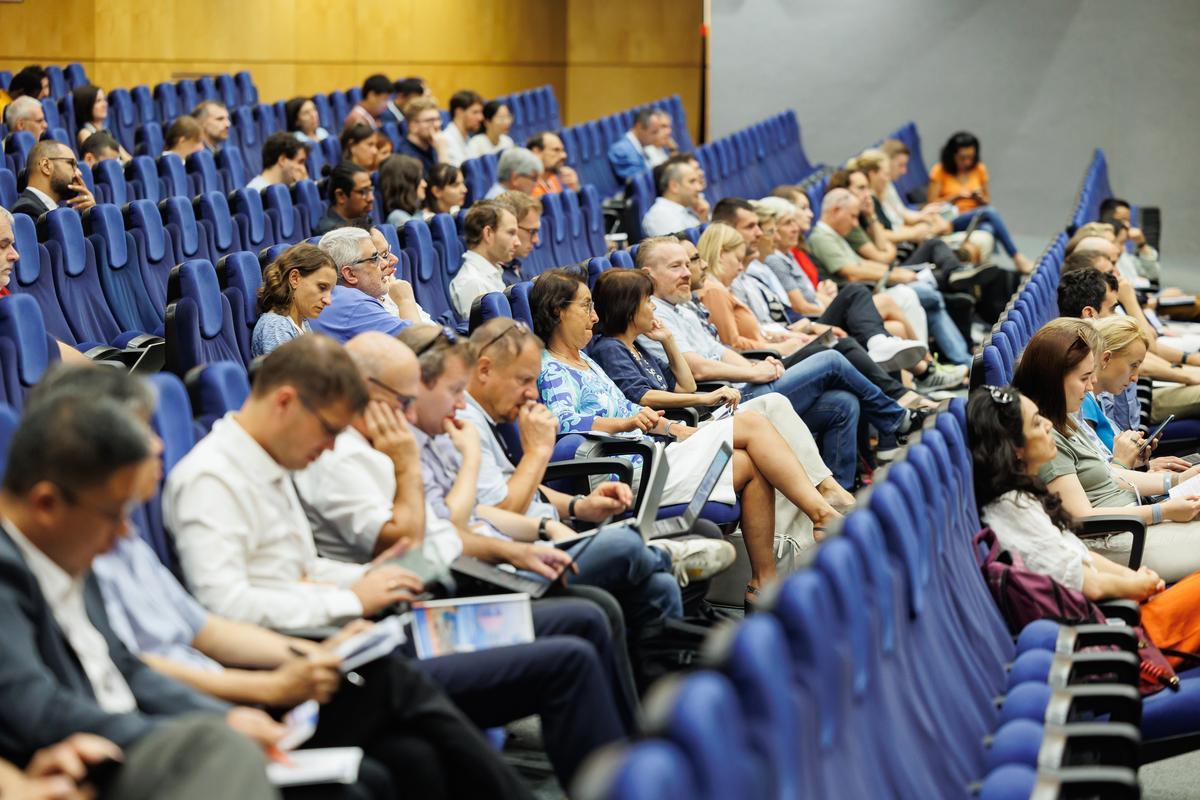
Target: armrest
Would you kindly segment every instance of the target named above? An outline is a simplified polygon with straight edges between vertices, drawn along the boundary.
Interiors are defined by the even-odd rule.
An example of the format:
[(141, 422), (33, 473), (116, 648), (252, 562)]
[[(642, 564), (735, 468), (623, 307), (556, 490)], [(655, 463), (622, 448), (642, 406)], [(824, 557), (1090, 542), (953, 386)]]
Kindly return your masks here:
[(1076, 652), (1084, 648), (1107, 646), (1114, 646), (1123, 651), (1136, 655), (1138, 648), (1137, 638), (1132, 628), (1124, 625), (1114, 625), (1093, 623), (1073, 626), (1064, 625), (1060, 628), (1058, 646), (1065, 652)]
[(1053, 771), (1048, 774), (1059, 784), (1059, 797), (1065, 800), (1075, 800), (1083, 798), (1103, 797), (1112, 800), (1135, 800), (1140, 797), (1140, 788), (1135, 769), (1126, 767), (1106, 766), (1076, 766)]
[(1097, 602), (1096, 604), (1107, 618), (1116, 618), (1121, 620), (1131, 627), (1140, 624), (1140, 604), (1136, 601), (1125, 599), (1113, 599)]
[(1126, 652), (1093, 652), (1075, 653), (1066, 658), (1064, 674), (1056, 675), (1053, 666), (1046, 682), (1054, 688), (1075, 684), (1090, 678), (1107, 678), (1118, 683), (1130, 686), (1137, 686), (1140, 678), (1140, 664), (1137, 656)]
[(1136, 570), (1141, 564), (1145, 541), (1146, 525), (1140, 518), (1130, 515), (1113, 515), (1089, 517), (1080, 520), (1080, 527), (1076, 534), (1081, 538), (1092, 538), (1112, 533), (1128, 532), (1132, 534), (1133, 540), (1130, 550), (1129, 567)]
[(698, 425), (700, 418), (700, 413), (695, 407), (683, 407), (681, 408), (672, 408), (664, 410), (664, 415), (669, 419), (677, 421), (693, 427)]
[(1046, 726), (1040, 755), (1052, 754), (1056, 750), (1061, 749), (1061, 759), (1057, 766), (1067, 768), (1077, 765), (1102, 764), (1138, 768), (1140, 760), (1140, 733), (1137, 727), (1126, 723), (1106, 722), (1084, 722), (1058, 726)]
[(548, 484), (554, 481), (572, 478), (589, 477), (595, 475), (614, 474), (622, 482), (632, 485), (633, 479), (633, 467), (627, 460), (615, 458), (596, 458), (578, 459), (570, 461), (553, 462), (547, 466), (543, 476), (543, 482)]
[(752, 349), (739, 351), (739, 354), (748, 359), (755, 360), (764, 360), (770, 356), (781, 360), (781, 356), (778, 351), (767, 349)]
[(696, 383), (696, 393), (706, 393), (730, 386), (731, 384), (725, 381), (705, 381)]
[[(1062, 724), (1106, 717), (1108, 721), (1140, 725), (1142, 708), (1139, 690), (1131, 686), (1108, 684), (1083, 684), (1053, 690), (1052, 699), (1048, 704), (1044, 721), (1053, 724)], [(1054, 698), (1060, 698), (1057, 703)]]

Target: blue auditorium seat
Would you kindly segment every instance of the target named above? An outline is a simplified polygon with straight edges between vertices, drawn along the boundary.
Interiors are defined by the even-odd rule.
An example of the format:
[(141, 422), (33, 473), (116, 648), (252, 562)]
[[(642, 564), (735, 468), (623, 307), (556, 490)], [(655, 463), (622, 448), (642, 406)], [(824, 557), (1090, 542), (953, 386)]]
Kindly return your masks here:
[(125, 167), (125, 177), (127, 192), (129, 196), (128, 200), (138, 199), (147, 200), (157, 204), (162, 197), (161, 184), (158, 174), (157, 165), (151, 157), (143, 155), (133, 156)]
[(191, 181), (192, 195), (210, 192), (226, 192), (225, 182), (217, 168), (216, 162), (212, 153), (203, 148), (189, 155), (186, 162), (186, 169)]
[[(194, 445), (197, 439), (197, 433), (187, 392), (181, 379), (174, 374), (162, 372), (152, 375), (149, 379), (155, 388), (158, 401), (151, 418), (151, 423), (163, 446), (162, 460), (164, 478)], [(145, 527), (138, 531), (160, 559), (177, 577), (182, 577), (170, 536), (163, 524), (161, 501), (162, 480), (158, 490), (144, 506)]]
[(133, 235), (126, 231), (120, 207), (110, 204), (99, 204), (83, 213), (83, 221), (94, 253), (104, 299), (122, 330), (139, 330), (157, 334), (162, 326), (164, 306), (158, 303), (148, 289)]
[(258, 91), (249, 72), (245, 71), (241, 71), (235, 74), (234, 78), (237, 84), (240, 96), (240, 103), (243, 105), (252, 105), (258, 103), (259, 99)]
[(77, 344), (77, 339), (66, 319), (56, 291), (46, 248), (38, 242), (35, 223), (27, 214), (14, 214), (14, 245), (20, 257), (14, 265), (10, 280), (10, 291), (32, 297), (39, 306), (46, 331), (57, 339), (71, 345)]
[(68, 87), (76, 88), (90, 84), (90, 82), (82, 65), (77, 62), (73, 62), (66, 65), (63, 71)]
[[(128, 152), (133, 153), (135, 148), (135, 130), (144, 121), (140, 118), (137, 106), (130, 91), (123, 89), (110, 89), (106, 95), (109, 108), (106, 126), (118, 141)], [(73, 113), (70, 118), (73, 122)]]
[(217, 168), (223, 180), (226, 192), (232, 192), (244, 188), (251, 178), (251, 174), (248, 170), (241, 153), (237, 148), (227, 147), (222, 149), (217, 153), (216, 160)]
[(246, 107), (239, 107), (230, 110), (231, 126), (226, 148), (233, 146), (239, 149), (248, 170), (253, 174), (257, 175), (262, 170), (261, 154), (262, 140), (259, 134), (259, 127), (250, 108)]
[[(0, 401), (0, 483), (4, 478), (8, 453), (12, 437), (17, 429), (20, 420), (18, 412), (13, 406)], [(4, 394), (0, 392), (0, 398)]]
[(227, 73), (223, 73), (215, 76), (215, 85), (218, 99), (230, 109), (240, 105), (246, 105), (250, 103), (243, 103), (237, 84), (233, 76)]
[(448, 282), (434, 247), (429, 227), (422, 221), (414, 219), (407, 222), (400, 233), (402, 245), (409, 258), (415, 297), (421, 307), (437, 321), (454, 326), (461, 323), (453, 309), (448, 292)]
[(175, 82), (174, 87), (180, 112), (190, 114), (196, 107), (202, 98), (197, 88), (195, 81), (185, 79)]
[(261, 193), (261, 199), (265, 212), (275, 231), (277, 239), (282, 242), (297, 243), (310, 236), (310, 229), (307, 224), (307, 219), (293, 203), (289, 188), (282, 184), (275, 184), (265, 188)]
[(167, 82), (156, 84), (153, 90), (153, 95), (157, 110), (156, 116), (158, 120), (163, 121), (173, 120), (182, 113), (190, 113), (192, 107), (180, 108), (179, 101), (174, 84)]
[(241, 364), (225, 361), (198, 366), (189, 372), (185, 379), (196, 423), (201, 433), (206, 434), (211, 428), (213, 423), (230, 411), (239, 409), (250, 394), (250, 384), (246, 368)]
[(548, 241), (553, 263), (557, 266), (565, 266), (575, 263), (574, 253), (569, 238), (570, 225), (566, 217), (559, 194), (545, 194), (540, 198), (543, 205), (543, 211), (542, 222), (543, 226), (542, 237)]
[[(208, 240), (209, 252), (218, 259), (232, 252), (243, 249), (242, 243), (245, 237), (237, 220), (232, 216), (227, 198), (221, 191), (209, 191), (195, 197), (192, 204), (198, 221)], [(265, 214), (261, 218), (265, 221)]]
[(502, 292), (489, 292), (477, 298), (472, 305), (469, 322), (469, 329), (473, 331), (490, 320), (500, 317), (512, 318), (512, 310), (507, 298)]
[(507, 287), (504, 293), (508, 300), (513, 318), (522, 321), (532, 330), (533, 326), (532, 314), (529, 304), (529, 294), (532, 288), (532, 282), (525, 281)]
[(327, 205), (321, 197), (316, 182), (306, 179), (297, 182), (292, 188), (293, 201), (296, 207), (301, 211), (302, 221), (302, 227), (310, 231), (315, 227), (326, 211)]
[(4, 142), (5, 153), (11, 156), (18, 172), (26, 169), (29, 153), (37, 142), (32, 134), (26, 131), (16, 131), (8, 135)]
[(629, 207), (627, 218), (630, 241), (635, 242), (640, 241), (645, 235), (641, 223), (642, 219), (656, 200), (657, 195), (652, 171), (647, 170), (632, 177), (627, 183), (626, 196)]
[(253, 330), (259, 315), (257, 300), (262, 283), (263, 265), (261, 259), (250, 252), (242, 251), (230, 254), (219, 260), (216, 266), (217, 277), (222, 293), (228, 300), (243, 359), (248, 364), (251, 359), (251, 346)]
[(192, 180), (188, 174), (187, 167), (182, 159), (174, 153), (163, 153), (157, 160), (157, 164), (162, 196), (165, 198), (170, 197), (191, 198), (195, 193)]
[(595, 284), (601, 274), (612, 267), (612, 265), (608, 258), (600, 257), (596, 257), (587, 260), (588, 277), (587, 280), (589, 289), (594, 289)]
[(212, 249), (211, 235), (198, 220), (191, 200), (182, 196), (168, 196), (158, 204), (162, 223), (170, 235), (169, 239), (176, 265), (186, 260), (200, 258), (212, 261), (215, 254)]
[(145, 85), (136, 85), (129, 90), (129, 96), (136, 111), (136, 118), (139, 125), (152, 122), (158, 123), (162, 122), (157, 115), (157, 111), (150, 88)]
[(62, 67), (55, 65), (47, 65), (45, 68), (48, 80), (50, 97), (55, 98), (61, 97), (68, 92), (68, 85)]
[(54, 338), (47, 333), (39, 305), (35, 299), (23, 294), (15, 294), (0, 300), (0, 360), (0, 402), (18, 410), (23, 407), (25, 395), (36, 385), (48, 367), (59, 360), (59, 351)]
[(605, 238), (604, 216), (602, 206), (602, 200), (595, 186), (584, 184), (579, 191), (579, 204), (585, 227), (585, 234), (589, 255), (593, 256), (602, 255), (608, 251)]
[(240, 238), (240, 249), (255, 252), (273, 245), (278, 241), (272, 220), (265, 212), (260, 192), (252, 189), (238, 189), (230, 195), (233, 206), (233, 215)]
[(656, 739), (638, 742), (624, 749), (601, 750), (578, 775), (571, 789), (570, 796), (579, 800), (660, 800), (664, 798), (696, 798), (700, 796), (688, 761), (679, 748), (670, 742)]
[(14, 173), (7, 169), (0, 168), (0, 205), (6, 208), (10, 208), (16, 201), (19, 194), (16, 187), (16, 177)]
[(231, 361), (245, 365), (235, 328), (228, 298), (221, 293), (214, 266), (206, 260), (195, 259), (181, 263), (172, 272), (168, 295), (177, 298), (166, 310), (165, 323), (165, 335), (167, 346), (167, 368), (179, 375), (184, 375), (195, 366), (220, 361)]
[(459, 237), (453, 216), (442, 213), (434, 216), (427, 222), (434, 250), (437, 256), (447, 286), (460, 269), (464, 250), (462, 241)]
[(162, 154), (165, 147), (165, 139), (162, 127), (158, 122), (150, 121), (141, 124), (133, 131), (133, 148), (127, 148), (132, 154), (148, 156), (153, 159), (158, 159)]
[(631, 269), (635, 267), (634, 259), (630, 250), (615, 250), (607, 255), (613, 267)]
[(122, 166), (119, 160), (114, 158), (98, 162), (93, 170), (93, 175), (98, 191), (95, 199), (100, 203), (110, 203), (120, 207), (125, 205), (131, 198)]

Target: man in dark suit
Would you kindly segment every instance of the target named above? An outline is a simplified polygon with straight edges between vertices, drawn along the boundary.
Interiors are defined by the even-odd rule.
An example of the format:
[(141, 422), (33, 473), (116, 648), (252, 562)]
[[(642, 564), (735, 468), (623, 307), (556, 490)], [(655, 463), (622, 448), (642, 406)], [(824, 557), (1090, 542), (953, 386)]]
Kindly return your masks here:
[(0, 491), (0, 632), (6, 645), (0, 652), (0, 757), (22, 768), (38, 751), (86, 731), (118, 747), (120, 764), (79, 779), (79, 783), (97, 782), (105, 797), (131, 798), (270, 797), (275, 795), (265, 776), (262, 753), (248, 737), (272, 745), (282, 734), (283, 728), (257, 709), (231, 708), (152, 671), (128, 651), (110, 628), (99, 589), (89, 570), (93, 558), (127, 533), (130, 510), (156, 475), (149, 431), (128, 409), (109, 398), (58, 397), (29, 410), (12, 439), (5, 479)]
[(71, 149), (64, 144), (53, 140), (45, 140), (37, 143), (30, 151), (26, 165), (27, 187), (9, 210), (13, 213), (24, 213), (36, 219), (41, 215), (61, 205), (66, 205), (81, 212), (95, 205), (95, 199), (86, 187), (76, 159)]

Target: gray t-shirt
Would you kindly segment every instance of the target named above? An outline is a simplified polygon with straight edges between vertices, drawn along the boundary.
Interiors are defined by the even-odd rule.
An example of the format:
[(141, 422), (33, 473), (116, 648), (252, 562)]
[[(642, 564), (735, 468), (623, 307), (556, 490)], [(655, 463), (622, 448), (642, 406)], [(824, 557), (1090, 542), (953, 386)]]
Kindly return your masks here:
[[(1092, 447), (1083, 431), (1077, 428), (1074, 434), (1066, 437), (1055, 428), (1053, 435), (1058, 448), (1056, 456), (1039, 470), (1038, 477), (1046, 483), (1065, 475), (1076, 474), (1092, 507), (1117, 507), (1137, 504), (1137, 493), (1119, 487), (1112, 476), (1107, 463)], [(1077, 426), (1087, 424), (1078, 421)]]

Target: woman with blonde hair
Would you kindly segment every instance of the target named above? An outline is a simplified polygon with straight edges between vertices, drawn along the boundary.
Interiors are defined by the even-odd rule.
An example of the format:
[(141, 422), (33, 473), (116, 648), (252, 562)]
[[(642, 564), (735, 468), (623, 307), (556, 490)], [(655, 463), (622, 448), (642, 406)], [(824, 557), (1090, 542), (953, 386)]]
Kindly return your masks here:
[(337, 269), (332, 259), (317, 246), (302, 242), (287, 249), (263, 272), (263, 284), (258, 293), (258, 306), (261, 315), (253, 328), (251, 352), (254, 357), (265, 355), (280, 345), (310, 330), (309, 322), (331, 303), (332, 291), (337, 282)]

